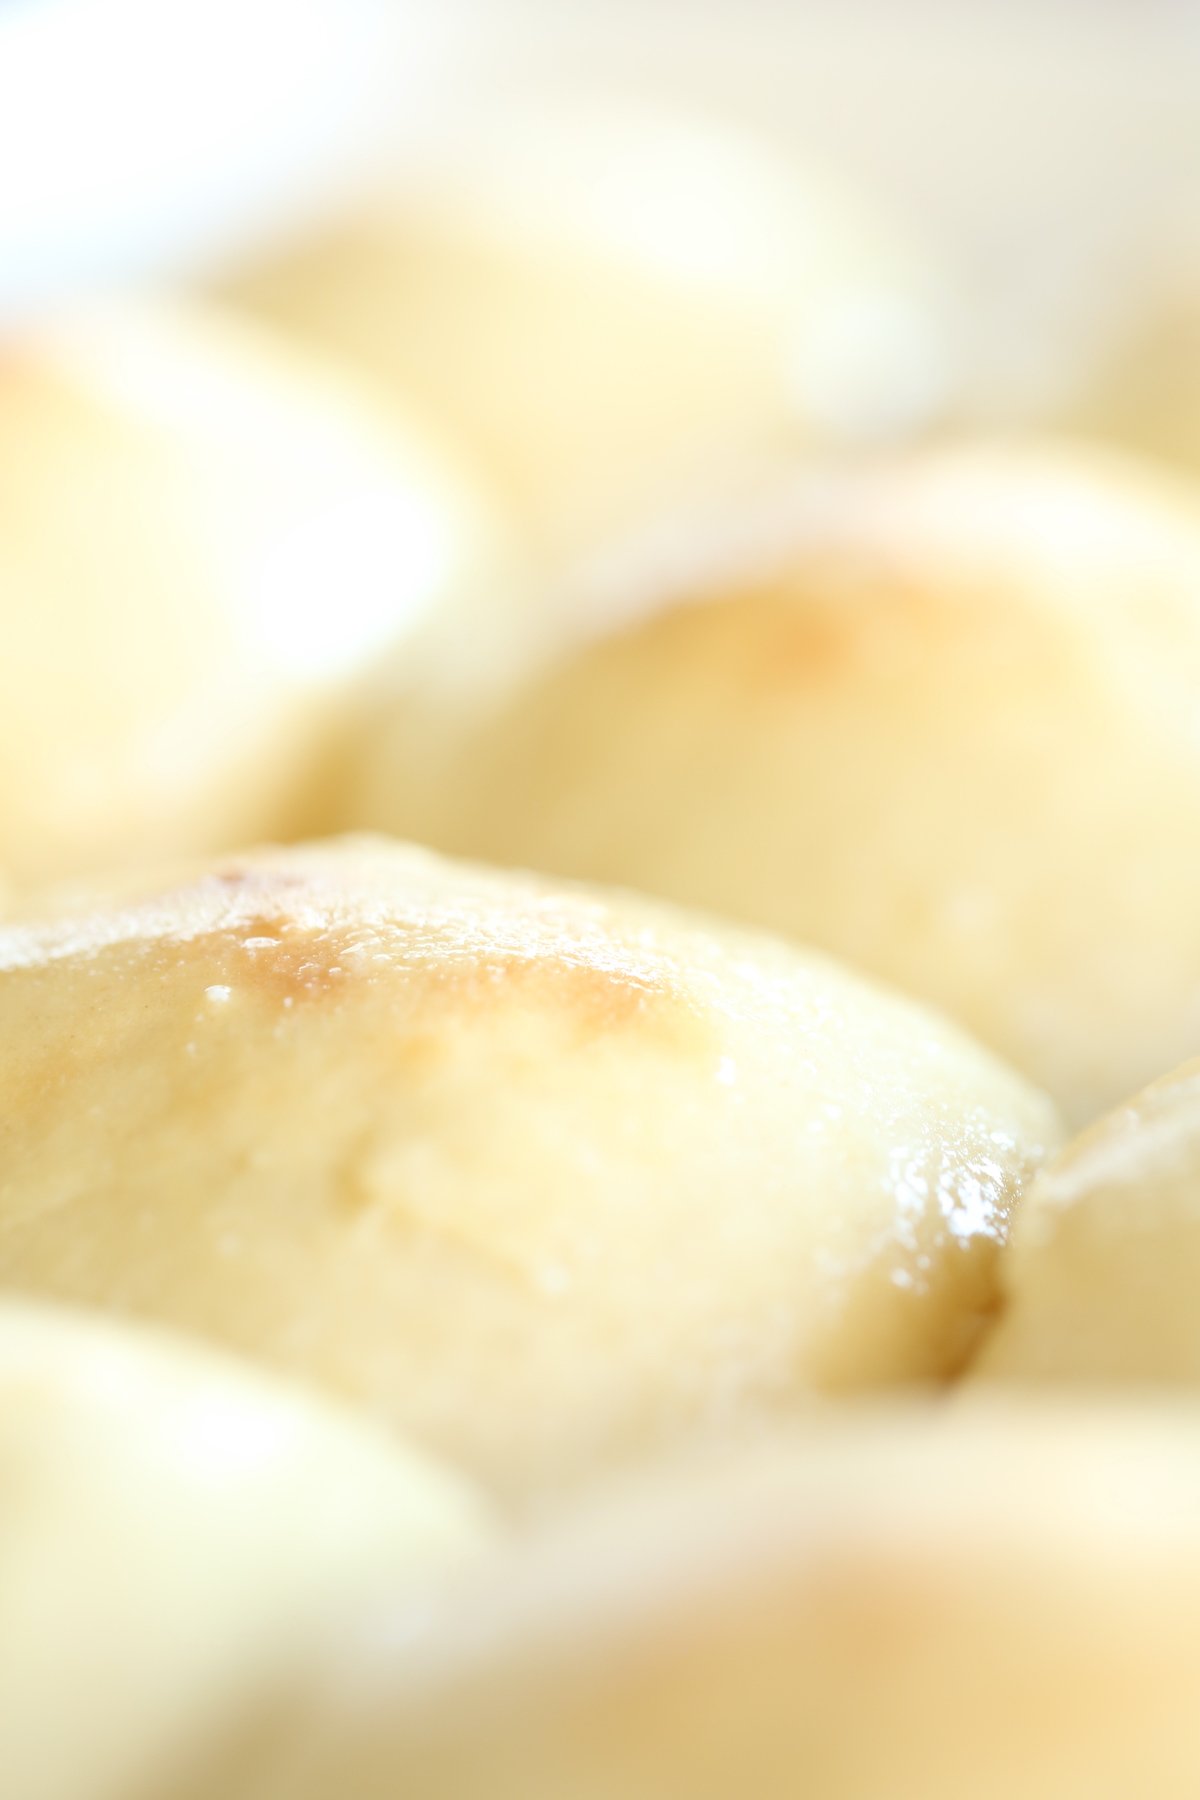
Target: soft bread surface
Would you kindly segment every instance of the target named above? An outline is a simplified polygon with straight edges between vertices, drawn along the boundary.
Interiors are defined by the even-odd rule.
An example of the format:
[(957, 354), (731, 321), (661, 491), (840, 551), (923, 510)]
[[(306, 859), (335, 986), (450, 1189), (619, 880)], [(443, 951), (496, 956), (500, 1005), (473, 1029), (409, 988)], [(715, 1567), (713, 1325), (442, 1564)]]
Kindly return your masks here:
[(5, 1800), (121, 1800), (164, 1791), (164, 1781), (224, 1736), (379, 1588), (394, 1580), (413, 1603), (484, 1548), (495, 1528), (465, 1482), (363, 1422), (236, 1362), (154, 1332), (5, 1300), (0, 1307), (0, 1732)]
[(232, 283), (229, 296), (262, 317), (344, 357), (407, 406), (415, 399), (449, 434), (536, 542), (591, 536), (652, 503), (693, 472), (767, 442), (857, 441), (914, 427), (942, 403), (950, 354), (936, 287), (900, 237), (832, 185), (798, 170), (752, 135), (634, 105), (580, 105), (565, 109), (522, 105), (519, 115), (484, 120), (437, 164)]
[(391, 642), (483, 557), (487, 530), (479, 506), (418, 433), (311, 360), (212, 306), (163, 299), (131, 301), (64, 316), (4, 345), (0, 371), (0, 881), (35, 881), (152, 857), (205, 851), (290, 830), (321, 755), (341, 688), (380, 645)]
[(715, 520), (692, 521), (577, 593), (579, 623), (535, 644), (499, 679), (468, 663), (461, 628), (378, 705), (348, 802), (352, 823), (403, 831), (448, 851), (630, 885), (747, 920), (821, 946), (943, 1008), (1047, 1089), (1080, 1122), (1200, 1048), (1200, 713), (1200, 511), (1191, 490), (1102, 453), (1012, 446), (934, 452), (796, 478)]
[(993, 1294), (994, 1264), (1014, 1198), (1059, 1132), (1052, 1105), (948, 1025), (817, 957), (631, 898), (488, 873), (391, 844), (355, 842), (231, 859), (139, 902), (0, 931), (0, 1279), (9, 1287), (175, 1322), (345, 1394), (511, 1490), (538, 1489), (687, 1430), (790, 1404), (809, 1391), (943, 1375), (961, 1363)]
[(1163, 1078), (1092, 1126), (1046, 1166), (1026, 1195), (1002, 1271), (1003, 1313), (982, 1349), (974, 1369), (985, 1378), (1110, 1384), (1200, 1384), (1200, 1320), (1195, 1299), (1200, 1287), (1200, 1061), (1194, 1061)]
[(1126, 1800), (1130, 1794), (1189, 1800), (1200, 1781), (1194, 1705), (1200, 1644), (1200, 1424), (1191, 1410), (1026, 1406), (830, 1417), (791, 1438), (709, 1466), (658, 1473), (620, 1496), (600, 1496), (502, 1561), (416, 1634), (396, 1630), (385, 1607), (336, 1655), (292, 1716), (284, 1712), (274, 1752), (214, 1790), (229, 1800), (387, 1800), (400, 1793), (442, 1800), (720, 1800), (741, 1792), (761, 1800), (961, 1800)]

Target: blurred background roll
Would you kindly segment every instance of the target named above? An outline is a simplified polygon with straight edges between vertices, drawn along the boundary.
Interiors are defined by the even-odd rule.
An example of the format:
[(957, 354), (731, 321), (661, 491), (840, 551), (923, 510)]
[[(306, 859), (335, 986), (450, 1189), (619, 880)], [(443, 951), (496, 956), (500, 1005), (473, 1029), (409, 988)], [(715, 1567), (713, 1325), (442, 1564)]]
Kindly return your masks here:
[(413, 835), (448, 851), (637, 887), (817, 944), (943, 1009), (1051, 1092), (1077, 1123), (1200, 1047), (1200, 839), (1200, 497), (1153, 466), (1084, 446), (995, 441), (780, 474), (722, 504), (684, 513), (605, 563), (585, 565), (533, 635), (507, 620), (505, 653), (489, 654), (487, 634), (443, 627), (363, 713), (360, 752), (348, 778), (346, 821)]
[(454, 1473), (304, 1393), (162, 1333), (120, 1328), (91, 1316), (16, 1304), (0, 1303), (0, 1451), (5, 1474), (0, 1509), (0, 1722), (5, 1792), (17, 1800), (129, 1800), (133, 1794), (158, 1794), (313, 1657), (384, 1582), (396, 1581), (414, 1610), (487, 1545), (495, 1532), (482, 1501)]
[(229, 1800), (389, 1800), (400, 1791), (448, 1800), (720, 1800), (740, 1790), (770, 1800), (810, 1793), (824, 1800), (1012, 1800), (1121, 1800), (1142, 1788), (1160, 1800), (1189, 1800), (1200, 1774), (1193, 1720), (1200, 1617), (1200, 1440), (1195, 1413), (1183, 1406), (1098, 1406), (1088, 1412), (1027, 1400), (1021, 1405), (830, 1416), (732, 1459), (657, 1469), (617, 1494), (603, 1493), (496, 1561), (415, 1633), (379, 1605), (301, 1686), (255, 1765), (222, 1766), (218, 1791)]
[(224, 845), (295, 829), (320, 781), (319, 762), (347, 685), (380, 646), (393, 643), (484, 556), (485, 510), (421, 431), (370, 400), (341, 376), (212, 306), (141, 298), (65, 314), (0, 345), (0, 881), (27, 882)]
[(1200, 476), (1200, 244), (1181, 235), (1179, 241), (1158, 256), (1108, 304), (1105, 330), (1063, 407), (1063, 416), (1077, 429), (1134, 446), (1146, 454), (1185, 468), (1193, 477)]
[(360, 211), (249, 272), (229, 289), (229, 297), (344, 358), (405, 406), (414, 401), (446, 430), (536, 544), (571, 542), (636, 515), (696, 476), (781, 444), (873, 441), (925, 427), (946, 407), (951, 386), (952, 326), (935, 278), (900, 229), (746, 130), (656, 105), (578, 100), (496, 110), (424, 167), (397, 176)]

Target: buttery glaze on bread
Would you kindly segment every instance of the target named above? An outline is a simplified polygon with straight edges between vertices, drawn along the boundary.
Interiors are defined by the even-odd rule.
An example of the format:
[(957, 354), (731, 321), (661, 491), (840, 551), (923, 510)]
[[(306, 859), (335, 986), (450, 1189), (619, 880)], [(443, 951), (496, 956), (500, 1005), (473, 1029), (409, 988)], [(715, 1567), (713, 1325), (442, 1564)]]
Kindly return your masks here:
[(211, 1789), (225, 1800), (383, 1800), (409, 1793), (429, 1800), (791, 1800), (806, 1794), (825, 1800), (1050, 1800), (1191, 1800), (1200, 1782), (1194, 1699), (1200, 1648), (1200, 1423), (1191, 1408), (1098, 1408), (1089, 1413), (1027, 1401), (1021, 1406), (831, 1415), (788, 1438), (709, 1465), (650, 1473), (625, 1494), (601, 1495), (502, 1559), (415, 1632), (398, 1632), (382, 1606), (279, 1715), (273, 1748)]
[(512, 1492), (544, 1488), (687, 1431), (794, 1404), (806, 1393), (942, 1375), (959, 1365), (992, 1298), (995, 1257), (1020, 1186), (1060, 1134), (1051, 1105), (949, 1026), (817, 957), (624, 896), (565, 889), (459, 866), (395, 845), (356, 842), (234, 859), (142, 902), (0, 931), (0, 1284), (173, 1322), (344, 1394)]
[(0, 374), (0, 888), (153, 858), (198, 853), (294, 829), (345, 685), (374, 650), (393, 639), (483, 557), (487, 533), (478, 505), (396, 412), (374, 407), (348, 383), (254, 327), (197, 302), (136, 300), (65, 315), (3, 345)]
[(156, 1332), (6, 1300), (0, 1304), (0, 1733), (5, 1800), (126, 1800), (154, 1793), (237, 1726), (293, 1669), (322, 1654), (331, 1634), (388, 1582), (416, 1606), (488, 1544), (495, 1528), (467, 1483), (367, 1424), (236, 1362)]
[(634, 886), (791, 934), (939, 1005), (1052, 1093), (1079, 1122), (1200, 1048), (1200, 512), (1192, 491), (1100, 451), (992, 447), (953, 449), (798, 477), (714, 522), (692, 521), (579, 601), (588, 618), (537, 644), (500, 680), (468, 667), (461, 627), (378, 703), (349, 799), (350, 823), (401, 830), (448, 851)]
[(1047, 1165), (1026, 1195), (1002, 1273), (1003, 1313), (981, 1350), (973, 1371), (986, 1379), (1114, 1385), (1200, 1385), (1200, 1113), (1200, 1061), (1194, 1061), (1158, 1081), (1092, 1126)]

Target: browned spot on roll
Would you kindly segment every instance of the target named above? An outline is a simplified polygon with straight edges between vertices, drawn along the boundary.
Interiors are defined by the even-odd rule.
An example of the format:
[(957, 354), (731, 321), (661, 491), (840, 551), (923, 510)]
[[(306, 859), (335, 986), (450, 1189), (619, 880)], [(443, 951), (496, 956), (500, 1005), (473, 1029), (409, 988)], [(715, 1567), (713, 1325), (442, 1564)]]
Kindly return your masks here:
[(239, 891), (282, 890), (292, 890), (305, 886), (305, 876), (299, 872), (282, 867), (247, 864), (226, 864), (214, 871), (212, 879), (222, 887)]
[(930, 639), (956, 631), (978, 632), (982, 618), (970, 608), (955, 608), (941, 595), (911, 581), (883, 561), (875, 568), (823, 570), (818, 559), (811, 567), (782, 572), (769, 581), (700, 600), (682, 596), (604, 645), (588, 648), (588, 667), (623, 666), (633, 657), (653, 679), (668, 678), (675, 688), (685, 679), (696, 687), (766, 696), (817, 691), (875, 668), (884, 672), (926, 652)]
[(635, 1033), (677, 1051), (700, 1052), (709, 1037), (700, 1008), (665, 974), (552, 953), (526, 955), (503, 953), (476, 958), (452, 958), (433, 964), (421, 975), (430, 992), (461, 1014), (509, 1006), (525, 1007), (562, 1022), (565, 1031), (577, 1045), (616, 1033)]

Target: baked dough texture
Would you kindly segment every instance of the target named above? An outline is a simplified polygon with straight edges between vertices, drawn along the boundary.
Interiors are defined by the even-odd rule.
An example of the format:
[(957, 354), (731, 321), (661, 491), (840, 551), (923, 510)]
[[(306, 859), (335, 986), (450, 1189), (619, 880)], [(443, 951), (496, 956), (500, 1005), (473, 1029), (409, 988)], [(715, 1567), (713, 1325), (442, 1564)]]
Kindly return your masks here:
[(231, 1733), (380, 1588), (394, 1581), (410, 1605), (421, 1603), (489, 1543), (496, 1528), (466, 1482), (368, 1424), (234, 1361), (160, 1333), (7, 1300), (0, 1304), (0, 1718), (4, 1794), (14, 1800), (125, 1800), (152, 1793)]
[(440, 1800), (714, 1800), (743, 1792), (760, 1800), (960, 1800), (1124, 1800), (1133, 1793), (1188, 1800), (1200, 1782), (1194, 1696), (1200, 1636), (1200, 1427), (1191, 1408), (1073, 1410), (1027, 1402), (1021, 1407), (837, 1416), (713, 1466), (650, 1473), (633, 1492), (589, 1498), (587, 1507), (508, 1554), (414, 1636), (400, 1637), (380, 1607), (349, 1643), (330, 1647), (329, 1666), (275, 1741), (279, 1752), (216, 1790), (227, 1800), (383, 1800), (404, 1792)]
[(349, 823), (402, 831), (451, 852), (641, 888), (809, 941), (941, 1007), (1051, 1093), (1078, 1124), (1200, 1049), (1200, 711), (1200, 511), (1190, 490), (1116, 455), (1015, 444), (952, 448), (793, 476), (719, 517), (681, 523), (589, 579), (500, 677), (464, 648), (460, 628), (379, 698), (349, 790)]
[(297, 829), (346, 685), (381, 645), (392, 642), (489, 554), (485, 510), (424, 435), (392, 409), (377, 408), (339, 375), (235, 316), (196, 301), (137, 299), (66, 314), (4, 344), (0, 370), (0, 885), (30, 883), (157, 857), (204, 852)]
[(540, 1491), (682, 1434), (793, 1406), (810, 1393), (946, 1375), (963, 1361), (993, 1295), (995, 1262), (1015, 1197), (1060, 1132), (1052, 1105), (951, 1027), (816, 956), (626, 896), (566, 888), (456, 865), (402, 846), (356, 841), (228, 859), (140, 900), (0, 930), (0, 1283), (7, 1289), (87, 1303), (184, 1327), (347, 1396), (514, 1495)]
[(1200, 1279), (1200, 1062), (1194, 1061), (1164, 1077), (1093, 1125), (1046, 1166), (1027, 1193), (1002, 1271), (1003, 1313), (982, 1348), (974, 1371), (986, 1378), (1035, 1382), (1195, 1386), (1200, 1384), (1200, 1322), (1195, 1301)]

